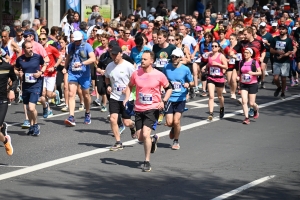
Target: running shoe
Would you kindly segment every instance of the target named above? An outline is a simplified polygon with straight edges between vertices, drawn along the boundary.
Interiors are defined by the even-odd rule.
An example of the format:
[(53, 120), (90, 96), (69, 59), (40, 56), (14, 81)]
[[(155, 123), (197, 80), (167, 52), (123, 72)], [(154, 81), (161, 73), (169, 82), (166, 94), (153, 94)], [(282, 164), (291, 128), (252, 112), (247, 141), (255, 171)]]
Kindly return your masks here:
[(67, 117), (69, 118), (65, 120), (64, 123), (66, 126), (70, 126), (71, 127), (76, 125), (74, 116), (69, 115), (71, 116)]
[(150, 172), (151, 170), (151, 165), (149, 161), (144, 161), (144, 164), (142, 168), (143, 172)]
[(281, 99), (284, 100), (285, 98), (285, 93), (281, 93)]
[(224, 116), (224, 107), (221, 107), (220, 110), (219, 118), (222, 119)]
[(46, 108), (43, 108), (43, 118), (47, 118), (48, 116), (48, 111), (49, 105), (46, 101)]
[(38, 100), (37, 105), (41, 105), (41, 101), (40, 103)]
[(291, 81), (290, 84), (291, 87), (294, 87), (295, 86), (295, 82), (293, 81)]
[(53, 104), (53, 105), (57, 105), (56, 104), (55, 98), (52, 98), (47, 102)]
[(34, 128), (32, 136), (39, 136), (40, 134), (40, 126), (36, 124), (32, 127)]
[(151, 139), (152, 140), (151, 153), (154, 153), (156, 151), (157, 147), (157, 142), (159, 138), (159, 136), (155, 134), (155, 135), (152, 136)]
[(274, 93), (274, 97), (278, 97), (280, 92), (282, 88), (280, 87), (278, 87)]
[(207, 92), (206, 91), (202, 91), (202, 94), (201, 92), (200, 96), (205, 97), (207, 96)]
[(123, 150), (123, 146), (122, 143), (115, 143), (110, 149), (110, 151), (114, 151)]
[(189, 110), (189, 109), (185, 107), (184, 110), (184, 112)]
[(101, 110), (101, 112), (106, 112), (107, 110), (107, 108), (106, 107), (102, 105)]
[(295, 81), (294, 81), (296, 86), (298, 86), (299, 82), (297, 78)]
[(67, 105), (65, 106), (60, 110), (63, 112), (68, 112), (69, 110), (68, 106)]
[(91, 96), (96, 96), (96, 91), (94, 89), (91, 94)]
[(134, 139), (137, 139), (136, 130), (136, 128), (134, 127), (132, 128), (130, 128), (131, 133), (131, 137)]
[(62, 102), (61, 100), (60, 104), (55, 105), (58, 107), (65, 107), (66, 106), (65, 102)]
[(259, 109), (258, 107), (256, 111), (254, 111), (254, 116), (253, 117), (254, 119), (258, 119), (259, 115)]
[(202, 88), (202, 83), (200, 82), (197, 87), (200, 88)]
[(158, 120), (158, 124), (160, 125), (163, 121), (164, 117), (164, 113), (162, 112), (160, 112)]
[(55, 100), (55, 105), (61, 104), (60, 103), (59, 91), (57, 90), (55, 90), (55, 95), (56, 93)]
[(169, 133), (169, 137), (170, 139), (174, 139), (175, 136), (174, 132), (174, 128), (172, 127)]
[(20, 92), (19, 101), (18, 103), (22, 103), (23, 101), (22, 94)]
[(254, 115), (254, 110), (252, 106), (251, 108), (250, 106), (249, 111), (248, 113), (249, 117), (253, 117)]
[(180, 148), (179, 142), (174, 140), (173, 143), (172, 147), (170, 148), (173, 150), (179, 150)]
[(101, 102), (98, 98), (94, 100), (93, 103), (97, 106), (101, 106)]
[(194, 87), (194, 92), (195, 94), (199, 94), (200, 92), (198, 87)]
[(124, 131), (126, 127), (125, 126), (123, 123), (122, 121), (122, 123), (119, 127), (119, 134), (121, 135)]
[(208, 117), (208, 120), (211, 121), (213, 120), (213, 113), (210, 113)]
[(29, 132), (28, 130), (27, 135), (33, 135), (34, 131), (34, 126), (30, 126), (29, 128)]
[(91, 124), (91, 114), (89, 113), (85, 113), (85, 117), (84, 124)]
[(265, 76), (269, 76), (268, 72), (266, 70), (265, 72)]
[(1, 133), (5, 136), (7, 135), (7, 130), (8, 126), (6, 122), (3, 122), (1, 129)]
[(53, 116), (53, 111), (52, 110), (48, 110), (48, 117)]
[(20, 95), (20, 90), (18, 87), (14, 93), (15, 93), (15, 103), (19, 103)]
[(11, 156), (12, 154), (13, 156), (13, 147), (11, 141), (11, 137), (8, 135), (5, 136), (5, 137), (7, 140), (8, 141), (4, 144), (7, 155)]
[(107, 120), (110, 121), (110, 114), (107, 115)]
[(79, 110), (79, 111), (83, 111), (85, 108), (84, 104), (82, 103), (80, 103)]
[(249, 118), (245, 118), (243, 122), (243, 124), (249, 125), (250, 123), (250, 119)]
[(194, 88), (190, 88), (190, 93), (189, 91), (190, 99), (192, 99), (196, 97), (196, 94)]
[(264, 81), (262, 81), (261, 84), (260, 88), (263, 89), (267, 88), (265, 86), (265, 85)]
[(231, 94), (230, 98), (232, 99), (236, 99), (236, 95), (235, 94)]

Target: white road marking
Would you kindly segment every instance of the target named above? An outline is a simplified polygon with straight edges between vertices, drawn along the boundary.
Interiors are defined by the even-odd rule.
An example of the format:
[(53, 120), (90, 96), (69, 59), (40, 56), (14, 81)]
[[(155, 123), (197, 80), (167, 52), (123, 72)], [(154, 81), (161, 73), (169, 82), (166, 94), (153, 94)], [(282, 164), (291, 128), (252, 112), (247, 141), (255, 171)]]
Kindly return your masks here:
[(0, 164), (0, 167), (5, 167), (18, 168), (25, 168), (30, 166), (18, 166), (12, 165)]
[(222, 200), (234, 195), (250, 188), (262, 183), (271, 179), (275, 177), (275, 175), (270, 175), (272, 176), (267, 176), (259, 179), (247, 184), (240, 187), (229, 192), (212, 199), (213, 200)]
[[(109, 151), (109, 147), (105, 148), (102, 148), (89, 151), (58, 159), (39, 164), (35, 165), (22, 169), (21, 169), (3, 174), (0, 175), (0, 181), (3, 180), (19, 176), (50, 167), (75, 160), (86, 157), (102, 153)], [(194, 123), (182, 126), (180, 131), (183, 131), (191, 129), (197, 127), (220, 120), (218, 117), (215, 117), (213, 121), (211, 122), (204, 120)], [(262, 108), (277, 104), (298, 98), (300, 97), (300, 95), (295, 95), (285, 99), (285, 101), (280, 100), (272, 101), (258, 106)], [(224, 118), (226, 118), (234, 116), (243, 112), (242, 110), (239, 110), (229, 114), (225, 114)], [(131, 140), (123, 143), (123, 145), (132, 145), (138, 143), (137, 139), (133, 140)], [(169, 131), (165, 131), (157, 134), (161, 137), (169, 134)]]

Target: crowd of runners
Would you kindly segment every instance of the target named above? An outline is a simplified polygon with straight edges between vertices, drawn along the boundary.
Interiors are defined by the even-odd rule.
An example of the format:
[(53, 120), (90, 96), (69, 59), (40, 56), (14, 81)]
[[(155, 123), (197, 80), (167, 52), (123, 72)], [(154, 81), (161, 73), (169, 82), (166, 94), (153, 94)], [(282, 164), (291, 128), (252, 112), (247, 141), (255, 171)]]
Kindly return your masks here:
[[(85, 111), (83, 124), (91, 124), (90, 108), (92, 103), (100, 107), (101, 112), (106, 112), (116, 142), (109, 150), (114, 151), (123, 149), (121, 134), (126, 126), (130, 128), (132, 138), (143, 142), (145, 153), (144, 171), (151, 171), (150, 154), (155, 152), (159, 136), (150, 134), (165, 119), (165, 125), (170, 127), (169, 137), (173, 140), (171, 149), (180, 150), (179, 140), (182, 114), (187, 110), (186, 102), (198, 96), (203, 97), (208, 96), (208, 120), (214, 120), (214, 97), (216, 93), (220, 105), (219, 118), (223, 118), (225, 113), (224, 93), (229, 92), (232, 100), (240, 103), (243, 109), (245, 118), (242, 124), (250, 124), (250, 117), (257, 119), (259, 115), (259, 107), (256, 102), (256, 95), (259, 89), (266, 88), (265, 78), (268, 74), (267, 65), (271, 66), (273, 82), (277, 87), (273, 95), (284, 100), (287, 87), (297, 86), (300, 69), (300, 20), (298, 15), (285, 7), (280, 6), (274, 1), (264, 6), (259, 6), (259, 1), (255, 1), (253, 6), (246, 7), (244, 3), (230, 0), (226, 13), (216, 13), (213, 5), (208, 3), (204, 11), (201, 5), (201, 1), (197, 1), (197, 8), (192, 15), (177, 13), (178, 5), (174, 4), (170, 10), (166, 9), (164, 2), (160, 1), (158, 7), (150, 9), (148, 15), (139, 4), (133, 14), (123, 17), (121, 11), (115, 11), (115, 18), (108, 22), (104, 21), (99, 13), (99, 7), (95, 5), (88, 22), (80, 21), (80, 14), (70, 9), (65, 14), (59, 26), (47, 27), (47, 20), (43, 18), (32, 20), (16, 21), (10, 26), (4, 26), (1, 36), (0, 79), (0, 120), (1, 128), (0, 139), (4, 144), (8, 156), (13, 154), (11, 139), (7, 132), (8, 125), (4, 122), (6, 113), (11, 102), (23, 103), (24, 117), (22, 128), (28, 129), (27, 135), (38, 136), (42, 132), (37, 120), (36, 105), (41, 104), (44, 118), (54, 115), (50, 106), (61, 107), (61, 112), (69, 112), (69, 117), (63, 122), (67, 127), (76, 126), (75, 113), (76, 105), (81, 111)], [(95, 100), (91, 103), (91, 96), (95, 96)], [(76, 97), (80, 98), (77, 106)]]

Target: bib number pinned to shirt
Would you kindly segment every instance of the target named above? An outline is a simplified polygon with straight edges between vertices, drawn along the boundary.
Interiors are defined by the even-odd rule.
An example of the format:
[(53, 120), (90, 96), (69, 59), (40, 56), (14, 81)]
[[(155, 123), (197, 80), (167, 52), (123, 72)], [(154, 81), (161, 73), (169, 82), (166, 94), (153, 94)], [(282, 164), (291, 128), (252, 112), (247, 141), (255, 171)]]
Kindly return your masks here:
[(33, 73), (25, 73), (25, 82), (28, 83), (36, 83), (37, 81), (37, 80), (33, 75)]
[(245, 83), (252, 81), (251, 80), (251, 75), (247, 74), (243, 74), (242, 77), (242, 82)]
[(220, 76), (221, 75), (220, 70), (220, 68), (216, 67), (210, 67), (210, 75), (215, 76)]
[(147, 94), (139, 93), (139, 100), (141, 104), (149, 104), (147, 105), (152, 104), (153, 99), (152, 98), (152, 94)]
[(173, 88), (174, 86), (174, 91), (177, 92), (181, 92), (181, 90), (182, 84), (179, 82), (174, 82), (176, 81), (172, 82)]

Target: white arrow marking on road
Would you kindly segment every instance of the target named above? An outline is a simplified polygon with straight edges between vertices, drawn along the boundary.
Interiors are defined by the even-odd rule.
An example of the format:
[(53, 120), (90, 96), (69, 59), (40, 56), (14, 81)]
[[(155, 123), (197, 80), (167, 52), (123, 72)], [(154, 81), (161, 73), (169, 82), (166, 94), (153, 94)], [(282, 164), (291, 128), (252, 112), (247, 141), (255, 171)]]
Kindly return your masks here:
[(252, 182), (242, 186), (229, 192), (212, 199), (213, 200), (222, 200), (234, 195), (243, 191), (250, 188), (262, 183), (271, 179), (275, 177), (275, 175), (270, 175), (272, 176), (267, 176), (260, 179), (256, 180)]
[[(206, 108), (208, 108), (208, 104), (206, 103), (200, 103), (198, 102), (208, 101), (209, 99), (210, 98), (207, 98), (199, 100), (186, 103), (186, 105), (190, 106), (194, 106), (191, 108), (190, 109)], [(214, 106), (218, 106), (215, 102)], [(215, 99), (218, 97), (213, 98)]]

